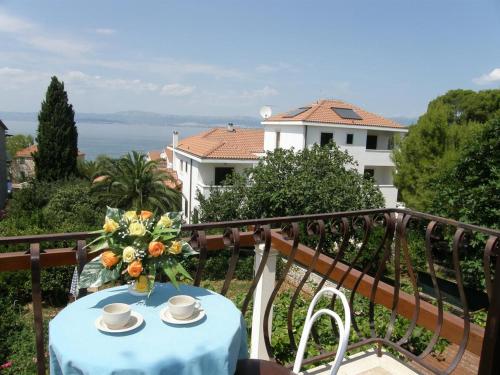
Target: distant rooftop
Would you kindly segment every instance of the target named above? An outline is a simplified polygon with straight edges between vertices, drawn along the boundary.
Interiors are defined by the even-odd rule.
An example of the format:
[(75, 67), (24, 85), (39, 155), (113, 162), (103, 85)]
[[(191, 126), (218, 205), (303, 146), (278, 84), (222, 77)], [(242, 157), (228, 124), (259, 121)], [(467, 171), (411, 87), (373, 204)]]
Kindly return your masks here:
[[(17, 158), (21, 157), (26, 158), (31, 158), (33, 153), (37, 152), (38, 148), (37, 145), (32, 145), (30, 146), (29, 146), (16, 152), (15, 156), (13, 157)], [(85, 154), (80, 151), (78, 151), (78, 155), (80, 156), (84, 156)]]
[(305, 106), (272, 116), (263, 122), (280, 121), (299, 121), (315, 123), (319, 123), (368, 126), (378, 127), (401, 128), (405, 127), (391, 120), (370, 112), (346, 102), (339, 100), (324, 99)]
[(184, 152), (192, 154), (201, 158), (224, 159), (258, 159), (257, 154), (264, 152), (264, 129), (258, 129), (240, 128), (234, 127), (232, 131), (225, 128), (214, 128), (202, 133), (180, 140), (178, 144), (177, 149)]

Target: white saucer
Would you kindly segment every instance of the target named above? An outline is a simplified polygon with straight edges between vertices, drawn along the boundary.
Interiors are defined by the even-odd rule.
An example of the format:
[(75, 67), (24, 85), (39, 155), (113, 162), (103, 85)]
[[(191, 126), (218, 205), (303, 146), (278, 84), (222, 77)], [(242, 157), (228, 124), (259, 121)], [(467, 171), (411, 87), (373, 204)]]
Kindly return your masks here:
[(202, 308), (196, 309), (192, 316), (186, 319), (177, 319), (172, 316), (167, 306), (163, 309), (162, 309), (160, 313), (160, 317), (164, 322), (172, 324), (181, 325), (189, 324), (194, 323), (200, 320), (206, 316), (205, 312)]
[(95, 325), (98, 330), (109, 333), (120, 333), (127, 332), (133, 330), (138, 327), (142, 324), (144, 320), (142, 315), (135, 311), (131, 311), (131, 316), (128, 323), (124, 327), (117, 329), (113, 329), (108, 327), (104, 322), (102, 318), (102, 315), (97, 318), (95, 322)]
[(136, 290), (135, 291), (135, 286), (134, 284), (130, 284), (128, 287), (128, 293), (135, 296), (148, 296), (149, 292), (149, 291), (144, 292), (140, 292)]

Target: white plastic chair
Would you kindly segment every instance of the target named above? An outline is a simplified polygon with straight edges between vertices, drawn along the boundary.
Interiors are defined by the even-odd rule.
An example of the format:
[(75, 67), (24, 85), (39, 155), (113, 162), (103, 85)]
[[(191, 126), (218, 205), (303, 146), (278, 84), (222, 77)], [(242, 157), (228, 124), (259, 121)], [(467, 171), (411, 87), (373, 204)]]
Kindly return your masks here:
[[(326, 314), (333, 318), (337, 324), (339, 332), (339, 343), (336, 355), (330, 371), (330, 375), (336, 375), (344, 357), (347, 348), (351, 323), (351, 317), (350, 308), (347, 299), (344, 294), (337, 289), (332, 287), (325, 287), (318, 292), (314, 297), (309, 307), (306, 318), (304, 327), (299, 344), (293, 368), (293, 372), (298, 374), (300, 371), (306, 346), (312, 326), (319, 317)], [(332, 293), (338, 296), (342, 303), (344, 311), (344, 322), (336, 312), (328, 309), (321, 309), (313, 314), (314, 309), (318, 301), (325, 293)]]
[[(288, 369), (274, 362), (270, 361), (255, 359), (243, 359), (238, 361), (237, 368), (235, 375), (291, 375), (299, 373), (302, 363), (306, 345), (309, 337), (310, 331), (315, 321), (322, 315), (326, 314), (333, 318), (337, 324), (339, 332), (339, 343), (335, 359), (331, 367), (330, 375), (336, 375), (343, 359), (347, 348), (351, 322), (350, 308), (347, 299), (343, 293), (334, 288), (326, 287), (319, 291), (314, 297), (309, 307), (293, 368), (293, 372)], [(339, 297), (343, 306), (345, 317), (343, 322), (337, 313), (328, 309), (321, 309), (313, 314), (314, 309), (318, 301), (325, 293), (333, 293)]]

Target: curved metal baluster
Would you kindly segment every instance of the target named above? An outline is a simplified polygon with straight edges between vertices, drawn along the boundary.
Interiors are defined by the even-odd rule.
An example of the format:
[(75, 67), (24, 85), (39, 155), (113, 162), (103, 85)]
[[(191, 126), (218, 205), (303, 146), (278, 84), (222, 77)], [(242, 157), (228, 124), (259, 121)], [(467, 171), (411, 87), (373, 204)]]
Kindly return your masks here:
[(465, 295), (462, 274), (460, 268), (460, 262), (459, 249), (463, 246), (463, 242), (466, 235), (465, 229), (457, 228), (454, 235), (453, 244), (453, 262), (460, 298), (462, 304), (464, 317), (464, 326), (462, 339), (456, 354), (453, 360), (444, 372), (446, 374), (450, 374), (456, 367), (460, 361), (466, 348), (468, 342), (470, 330), (470, 318), (467, 300)]
[(232, 246), (232, 254), (229, 262), (229, 266), (224, 283), (220, 293), (225, 296), (228, 290), (234, 274), (239, 257), (240, 243), (240, 237), (238, 228), (228, 228), (224, 234), (223, 239), (225, 246)]
[(207, 240), (206, 235), (204, 230), (197, 230), (193, 232), (190, 242), (191, 246), (199, 251), (199, 258), (198, 265), (195, 277), (193, 284), (195, 286), (199, 286), (201, 281), (202, 274), (204, 269), (207, 257)]
[(288, 260), (283, 270), (283, 272), (280, 278), (277, 282), (270, 297), (265, 309), (263, 325), (264, 335), (264, 339), (267, 353), (270, 358), (274, 358), (272, 353), (272, 349), (269, 334), (269, 318), (273, 302), (291, 267), (294, 261), (295, 256), (298, 248), (299, 240), (299, 227), (297, 222), (292, 222), (290, 226), (288, 227), (289, 231), (287, 238), (292, 238), (292, 249), (288, 258)]
[[(483, 257), (483, 265), (485, 276), (486, 288), (489, 302), (491, 303), (493, 292), (492, 280), (491, 273), (490, 269), (491, 255), (498, 244), (499, 238), (494, 236), (490, 236), (485, 246)], [(497, 273), (500, 272), (498, 269)]]
[[(340, 232), (342, 232), (342, 241), (338, 252), (329, 268), (316, 288), (315, 294), (322, 289), (324, 285), (329, 278), (330, 273), (334, 270), (338, 262), (342, 258), (349, 243), (350, 230), (350, 226), (349, 222), (346, 217), (342, 217), (340, 223)], [(337, 232), (333, 227), (334, 224), (332, 224), (332, 232)], [(314, 326), (313, 331), (314, 333)]]
[(434, 332), (432, 337), (428, 344), (424, 350), (419, 356), (419, 358), (425, 358), (433, 349), (439, 338), (443, 323), (443, 302), (441, 292), (437, 280), (432, 253), (433, 244), (432, 246), (433, 235), (440, 224), (435, 221), (431, 221), (428, 225), (426, 231), (425, 237), (426, 245), (425, 247), (426, 251), (426, 255), (429, 267), (429, 270), (432, 282), (437, 299), (438, 314), (438, 318)]
[(309, 236), (319, 235), (319, 239), (316, 248), (315, 253), (307, 270), (301, 280), (299, 284), (296, 288), (291, 300), (287, 315), (287, 321), (288, 335), (290, 340), (290, 344), (293, 350), (297, 349), (293, 333), (293, 316), (294, 308), (296, 304), (298, 297), (302, 289), (313, 270), (324, 244), (325, 234), (325, 225), (323, 220), (318, 220), (308, 225), (307, 232)]
[(384, 238), (379, 249), (385, 247), (384, 253), (375, 276), (370, 295), (369, 312), (369, 321), (371, 336), (375, 339), (376, 335), (374, 318), (375, 302), (375, 298), (377, 287), (384, 272), (386, 268), (386, 264), (391, 254), (391, 247), (389, 243), (387, 246), (386, 242), (388, 237), (393, 237), (395, 228), (394, 219), (393, 215), (384, 214), (386, 221), (386, 230)]
[[(404, 238), (406, 227), (411, 217), (412, 216), (399, 214), (396, 226), (396, 236), (394, 252), (395, 274), (393, 300), (391, 314), (385, 337), (386, 340), (390, 340), (398, 313), (397, 312), (397, 308), (399, 301), (399, 293), (401, 285), (400, 281), (401, 279), (401, 252), (402, 242), (406, 240)], [(409, 268), (409, 272), (412, 277), (412, 284), (415, 291), (417, 288), (416, 283), (411, 266), (411, 263), (407, 258), (406, 263)], [(407, 252), (405, 252), (405, 258), (406, 258)], [(415, 311), (414, 316), (415, 318)]]
[(404, 257), (407, 268), (412, 285), (415, 302), (415, 306), (412, 318), (410, 323), (407, 329), (405, 334), (396, 343), (396, 345), (402, 345), (407, 342), (413, 331), (416, 326), (418, 319), (420, 311), (420, 296), (418, 287), (417, 278), (414, 271), (408, 247), (408, 240), (406, 235), (410, 221), (412, 220), (412, 216), (406, 213), (400, 227), (398, 224), (397, 232), (396, 245), (398, 245), (398, 241), (400, 241), (400, 245), (403, 250)]
[(268, 258), (270, 252), (271, 244), (271, 230), (269, 225), (265, 225), (262, 227), (256, 226), (254, 234), (255, 244), (259, 244), (264, 240), (264, 248), (263, 255), (256, 273), (254, 277), (251, 285), (248, 291), (244, 301), (241, 310), (244, 317), (250, 301), (256, 288), (262, 274)]
[[(363, 228), (364, 231), (362, 243), (355, 257), (342, 277), (339, 282), (339, 286), (343, 284), (344, 281), (350, 273), (353, 268), (355, 263), (358, 261), (362, 254), (364, 252), (370, 238), (372, 231), (374, 225), (371, 217), (367, 215), (363, 216), (364, 221)], [(360, 275), (353, 286), (349, 299), (349, 303), (351, 310), (351, 322), (353, 327), (356, 332), (360, 335), (360, 331), (357, 325), (354, 306), (354, 300), (356, 293), (356, 291), (364, 275), (367, 273), (371, 265), (367, 264), (360, 274)], [(381, 247), (381, 245), (374, 255), (374, 259), (376, 257)], [(354, 222), (353, 225), (354, 228)]]

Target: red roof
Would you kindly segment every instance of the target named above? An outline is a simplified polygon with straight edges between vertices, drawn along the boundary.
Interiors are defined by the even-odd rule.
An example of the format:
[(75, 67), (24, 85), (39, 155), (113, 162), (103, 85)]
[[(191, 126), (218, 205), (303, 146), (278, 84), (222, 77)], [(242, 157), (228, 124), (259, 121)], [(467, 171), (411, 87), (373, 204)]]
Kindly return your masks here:
[(231, 132), (224, 128), (214, 128), (207, 131), (181, 140), (175, 149), (189, 153), (202, 158), (225, 159), (258, 159), (257, 154), (264, 152), (264, 129), (234, 128)]
[[(404, 128), (405, 127), (391, 120), (365, 110), (359, 107), (340, 100), (331, 100), (327, 99), (318, 101), (303, 107), (304, 111), (294, 116), (292, 113), (283, 113), (272, 116), (264, 121), (300, 121), (316, 123), (322, 123), (348, 125), (370, 126), (375, 127)], [(332, 108), (353, 110), (362, 119), (350, 119), (344, 118), (335, 112)]]
[[(31, 158), (33, 153), (37, 152), (38, 148), (37, 149), (37, 145), (31, 145), (21, 150), (17, 151), (14, 157), (16, 158), (20, 157), (27, 158)], [(85, 154), (80, 151), (78, 151), (78, 156), (84, 156)]]

